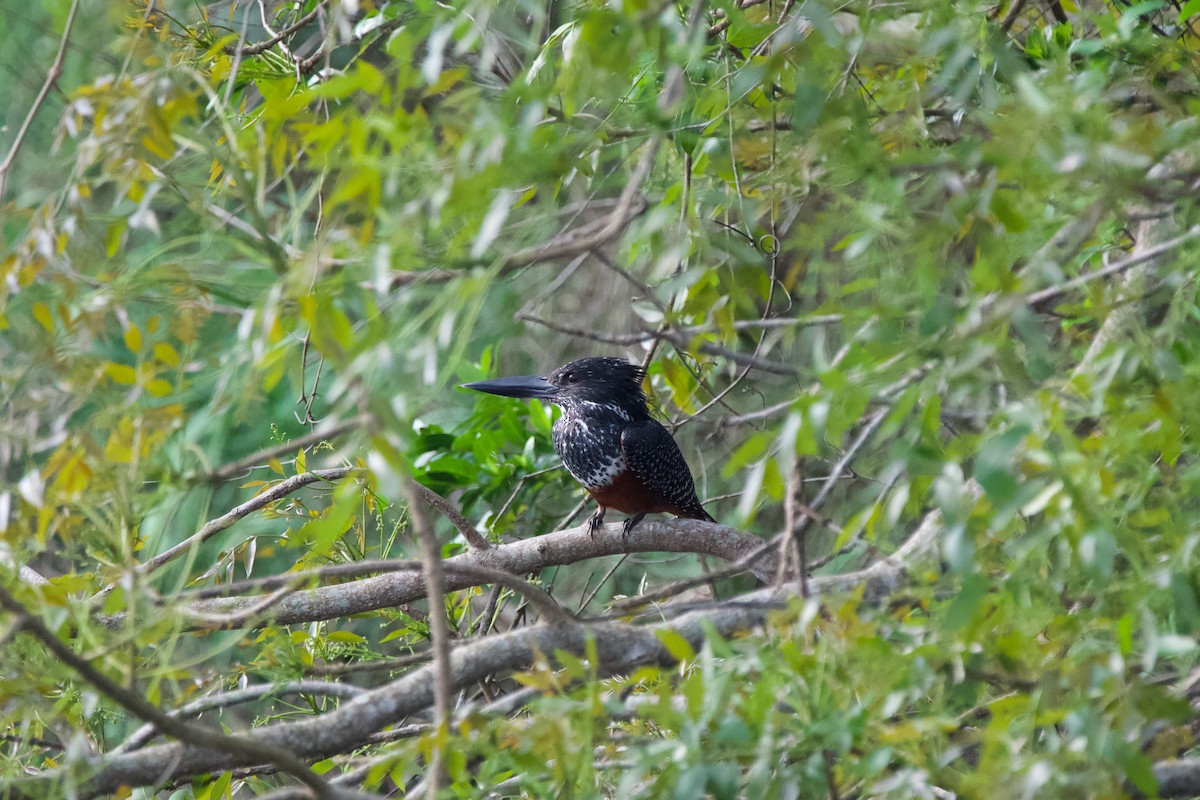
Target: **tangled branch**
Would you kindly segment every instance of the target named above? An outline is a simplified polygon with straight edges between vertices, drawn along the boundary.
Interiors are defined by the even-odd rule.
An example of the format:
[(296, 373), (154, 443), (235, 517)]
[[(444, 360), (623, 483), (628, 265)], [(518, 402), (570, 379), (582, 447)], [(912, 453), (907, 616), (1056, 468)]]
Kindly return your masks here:
[[(674, 619), (642, 626), (618, 622), (582, 624), (538, 624), (464, 644), (450, 651), (447, 674), (455, 690), (495, 675), (528, 668), (541, 656), (561, 651), (578, 656), (595, 653), (598, 674), (608, 676), (646, 665), (669, 665), (676, 661), (660, 636), (670, 630), (696, 648), (711, 631), (724, 637), (763, 624), (769, 610), (780, 607), (793, 593), (791, 587), (768, 587)], [(302, 760), (316, 760), (352, 750), (369, 742), (377, 732), (431, 706), (434, 699), (436, 665), (430, 663), (378, 688), (351, 698), (332, 711), (296, 721), (277, 722), (254, 729), (254, 739), (262, 747), (285, 751)], [(148, 786), (191, 775), (250, 766), (262, 760), (261, 752), (216, 747), (187, 738), (180, 742), (99, 758), (89, 764), (96, 772), (79, 788), (81, 798), (97, 797), (123, 786)], [(941, 513), (931, 512), (896, 553), (866, 569), (843, 576), (813, 578), (808, 584), (815, 593), (842, 591), (864, 584), (868, 595), (879, 595), (899, 583), (912, 565), (932, 552), (941, 528)], [(711, 523), (682, 521), (641, 525), (628, 536), (631, 542), (644, 527), (654, 532), (639, 538), (642, 546), (659, 541), (664, 534), (689, 528), (748, 546), (745, 535)], [(536, 552), (542, 539), (557, 540), (547, 551), (579, 550), (588, 533), (582, 527), (516, 543)], [(15, 786), (22, 796), (33, 797), (59, 774), (51, 772)], [(601, 544), (620, 537), (620, 527), (612, 524), (595, 538)], [(475, 550), (459, 558), (480, 557)], [(505, 546), (486, 552), (494, 554)]]

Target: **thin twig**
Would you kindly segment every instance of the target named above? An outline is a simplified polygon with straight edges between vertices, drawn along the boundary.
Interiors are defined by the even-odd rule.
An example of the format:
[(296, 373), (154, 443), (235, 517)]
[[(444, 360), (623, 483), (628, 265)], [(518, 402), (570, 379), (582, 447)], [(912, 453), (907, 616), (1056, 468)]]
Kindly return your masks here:
[(1059, 0), (1047, 0), (1046, 4), (1058, 24), (1065, 24), (1069, 23), (1069, 18)]
[(423, 485), (414, 482), (415, 490), (425, 502), (447, 517), (467, 542), (472, 549), (485, 550), (491, 549), (492, 545), (474, 526), (453, 503)]
[[(677, 581), (653, 591), (633, 597), (623, 599), (613, 606), (619, 609), (627, 609), (662, 600), (710, 581), (731, 577), (747, 570), (748, 566), (779, 545), (780, 537), (796, 535), (791, 531), (786, 530), (754, 548), (728, 567), (710, 574)], [(828, 478), (809, 507), (814, 512), (819, 509), (829, 495), (842, 472), (886, 417), (886, 409), (882, 409), (869, 416), (858, 436), (832, 468)], [(801, 528), (806, 528), (811, 522), (812, 516), (806, 515), (800, 523)]]
[(428, 662), (431, 656), (428, 652), (420, 651), (397, 657), (372, 659), (368, 661), (323, 663), (316, 663), (306, 668), (306, 674), (317, 676), (343, 676), (367, 672), (388, 671), (393, 671), (419, 665)]
[[(262, 42), (242, 46), (241, 51), (244, 56), (251, 56), (256, 55), (272, 47), (298, 31), (316, 19), (324, 3), (320, 2), (316, 4), (312, 10), (298, 19), (292, 24), (281, 30), (270, 38)], [(225, 51), (228, 55), (233, 55), (233, 49), (227, 45)]]
[[(687, 352), (690, 348), (692, 336), (683, 330), (661, 329), (655, 331), (624, 335), (606, 334), (550, 321), (521, 311), (516, 317), (521, 320), (535, 323), (559, 332), (604, 343), (626, 346), (657, 338), (665, 339), (678, 347), (682, 351)], [(700, 342), (698, 350), (705, 354), (725, 358), (737, 364), (772, 374), (794, 376), (798, 374), (798, 370), (790, 364), (760, 358), (730, 350), (710, 342)]]
[(471, 635), (478, 630), (483, 635), (490, 633), (495, 620), (495, 614), (502, 588), (499, 584), (493, 584), (489, 592), (483, 611), (468, 629), (467, 636)]
[(34, 119), (63, 72), (63, 64), (68, 43), (75, 21), (81, 0), (72, 0), (56, 54), (42, 86), (34, 100), (16, 135), (4, 160), (0, 165), (0, 200), (4, 196), (9, 173), (23, 144)]
[(569, 235), (539, 246), (516, 252), (507, 260), (506, 267), (517, 268), (551, 260), (555, 260), (594, 250), (608, 243), (623, 231), (626, 224), (635, 211), (641, 187), (650, 173), (662, 139), (656, 137), (650, 141), (629, 178), (614, 211), (594, 233)]
[(364, 415), (317, 430), (298, 438), (257, 452), (220, 467), (206, 474), (203, 478), (209, 482), (221, 482), (242, 475), (274, 458), (278, 458), (337, 437), (351, 430), (369, 425), (371, 417)]
[(264, 614), (287, 597), (297, 591), (299, 587), (290, 585), (279, 589), (264, 597), (250, 606), (233, 613), (214, 613), (185, 609), (184, 613), (190, 619), (198, 623), (200, 628), (226, 629), (240, 626), (251, 620)]
[(493, 518), (493, 526), (495, 520), (502, 519), (515, 500), (521, 489), (527, 481), (546, 474), (557, 471), (563, 468), (560, 464), (554, 466), (522, 474), (518, 479), (517, 483), (511, 494)]
[(832, 751), (828, 748), (824, 748), (822, 751), (824, 766), (824, 771), (827, 787), (827, 794), (828, 800), (840, 800), (840, 796), (837, 787), (835, 776), (835, 770), (836, 760)]
[(629, 558), (629, 554), (623, 554), (600, 580), (589, 594), (584, 598), (579, 607), (577, 613), (582, 613), (585, 608), (589, 605), (599, 591), (612, 576), (621, 565)]
[[(221, 516), (206, 523), (200, 530), (169, 549), (130, 570), (133, 575), (142, 576), (150, 574), (184, 553), (201, 544), (213, 536), (230, 527), (239, 520), (281, 498), (311, 483), (337, 481), (355, 470), (351, 466), (306, 472), (284, 480), (250, 500)], [(93, 602), (101, 600), (113, 591), (119, 583), (113, 582), (97, 592), (92, 598)]]
[(8, 592), (0, 586), (0, 606), (14, 615), (21, 628), (37, 639), (62, 662), (79, 674), (82, 679), (130, 713), (183, 742), (242, 757), (249, 755), (264, 762), (270, 762), (308, 786), (315, 796), (324, 800), (334, 800), (343, 795), (307, 766), (302, 760), (285, 749), (246, 735), (230, 735), (186, 722), (170, 715), (144, 698), (141, 693), (115, 683), (74, 652)]
[[(630, 177), (613, 211), (605, 217), (585, 224), (546, 243), (518, 251), (505, 259), (497, 273), (503, 275), (530, 266), (585, 254), (609, 243), (623, 232), (628, 222), (645, 208), (646, 202), (639, 192), (653, 165), (660, 143), (657, 138), (650, 142)], [(417, 282), (445, 282), (461, 278), (464, 270), (438, 270), (393, 273), (388, 279), (386, 288), (365, 282), (364, 287), (379, 290), (400, 288)]]
[[(693, 414), (689, 415), (677, 425), (676, 429), (704, 414), (708, 409), (719, 403), (745, 379), (757, 360), (767, 335), (765, 327), (760, 333), (751, 356), (751, 360), (745, 364), (742, 370), (722, 391), (715, 395)], [(769, 291), (759, 321), (764, 321), (770, 317), (777, 284), (778, 247), (770, 255), (771, 268), (769, 278)]]
[[(295, 694), (327, 696), (348, 699), (361, 695), (365, 690), (346, 683), (327, 681), (306, 681), (302, 680), (279, 683), (267, 683), (226, 692), (220, 692), (188, 703), (166, 714), (173, 717), (194, 717), (206, 711), (221, 708), (225, 708), (258, 700), (266, 696), (277, 697)], [(130, 737), (110, 752), (116, 754), (136, 750), (148, 743), (159, 733), (158, 728), (152, 724), (146, 724), (133, 733)]]
[(1080, 275), (1055, 286), (1027, 294), (1022, 298), (1025, 305), (1036, 306), (1058, 299), (1067, 293), (1090, 282), (1107, 278), (1154, 259), (1200, 236), (1200, 225), (1194, 225), (1183, 234), (1122, 261), (1116, 262), (1098, 270)]

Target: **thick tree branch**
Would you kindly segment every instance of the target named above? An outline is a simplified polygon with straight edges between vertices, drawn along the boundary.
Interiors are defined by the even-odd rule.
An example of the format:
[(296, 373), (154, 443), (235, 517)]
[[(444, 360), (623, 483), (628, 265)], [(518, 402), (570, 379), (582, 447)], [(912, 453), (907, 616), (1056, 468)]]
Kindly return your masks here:
[[(1158, 784), (1158, 798), (1191, 798), (1200, 795), (1200, 758), (1187, 758), (1170, 761), (1161, 761), (1154, 764), (1153, 771)], [(1144, 797), (1142, 793), (1131, 789), (1133, 796)]]
[[(667, 621), (642, 627), (621, 623), (582, 625), (537, 625), (458, 646), (449, 655), (449, 673), (454, 687), (463, 687), (497, 673), (528, 668), (536, 659), (560, 650), (581, 656), (594, 647), (599, 675), (614, 675), (642, 665), (675, 663), (658, 633), (671, 629), (696, 648), (711, 631), (725, 637), (763, 623), (770, 608), (790, 594), (787, 589), (772, 587)], [(430, 706), (433, 701), (434, 665), (429, 665), (346, 702), (336, 710), (304, 720), (274, 723), (255, 729), (253, 738), (264, 746), (289, 750), (301, 759), (323, 758), (361, 746), (380, 730)], [(96, 797), (124, 785), (139, 786), (169, 779), (256, 764), (255, 753), (222, 751), (186, 744), (169, 744), (95, 761), (96, 773), (80, 789), (80, 797)], [(927, 517), (895, 554), (863, 570), (843, 576), (814, 578), (809, 583), (815, 594), (849, 590), (865, 584), (866, 595), (877, 598), (898, 585), (914, 563), (933, 552), (941, 528), (941, 514), (935, 511)], [(642, 524), (629, 534), (631, 540), (644, 528), (676, 529), (703, 526), (699, 529), (719, 534), (730, 530), (710, 523)], [(53, 773), (23, 783), (18, 789), (34, 796), (44, 781), (58, 779)], [(620, 526), (610, 525), (595, 538), (620, 540)], [(577, 533), (587, 538), (585, 528), (540, 537), (568, 538)], [(978, 488), (971, 483), (964, 489), (968, 503), (978, 496)]]
[[(738, 561), (763, 543), (761, 538), (717, 524), (694, 520), (646, 521), (644, 521), (623, 538), (621, 524), (606, 524), (591, 537), (586, 525), (524, 540), (471, 551), (445, 560), (446, 589), (452, 591), (495, 581), (495, 574), (467, 572), (474, 567), (496, 570), (514, 576), (590, 559), (630, 552), (691, 552)], [(280, 601), (271, 617), (274, 624), (292, 624), (337, 618), (410, 602), (426, 597), (425, 582), (416, 571), (407, 571), (362, 579), (357, 581), (296, 592)], [(260, 601), (259, 595), (206, 599), (189, 604), (188, 610), (204, 614), (233, 614)], [(769, 580), (777, 563), (771, 553), (762, 553), (747, 564), (762, 580)]]

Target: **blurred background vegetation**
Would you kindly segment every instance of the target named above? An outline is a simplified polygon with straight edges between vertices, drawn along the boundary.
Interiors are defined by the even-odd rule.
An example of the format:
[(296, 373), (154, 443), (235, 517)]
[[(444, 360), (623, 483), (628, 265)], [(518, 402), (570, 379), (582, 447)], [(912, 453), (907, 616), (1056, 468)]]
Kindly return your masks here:
[[(429, 631), (420, 605), (305, 625), (195, 634), (173, 598), (185, 590), (320, 565), (415, 554), (400, 475), (450, 498), (496, 542), (534, 536), (579, 523), (581, 492), (552, 455), (550, 407), (466, 393), (457, 384), (493, 375), (544, 372), (578, 355), (616, 355), (647, 363), (654, 412), (674, 431), (717, 520), (765, 537), (812, 516), (808, 554), (824, 574), (859, 568), (892, 551), (932, 509), (943, 514), (938, 561), (912, 566), (909, 585), (883, 603), (842, 596), (796, 603), (753, 637), (709, 643), (679, 667), (600, 681), (576, 664), (561, 682), (525, 675), (544, 694), (521, 718), (481, 718), (458, 728), (447, 796), (763, 797), (1113, 797), (1156, 790), (1155, 766), (1192, 751), (1200, 605), (1198, 557), (1200, 319), (1196, 280), (1200, 133), (1196, 30), (1200, 3), (712, 0), (698, 3), (496, 0), (175, 4), (79, 3), (56, 85), (34, 106), (74, 5), (0, 0), (0, 148), (16, 151), (0, 202), (0, 534), (6, 586), (105, 672), (170, 709), (206, 692), (380, 661), (346, 679), (372, 686), (405, 668), (384, 658), (423, 650)], [(11, 629), (0, 633), (0, 780), (109, 751), (137, 723)], [(709, 568), (699, 557), (640, 555), (549, 570), (535, 578), (571, 609), (599, 615), (612, 597)], [(366, 468), (364, 480), (311, 486), (245, 519), (146, 581), (128, 571), (288, 475), (343, 463)], [(382, 792), (420, 775), (428, 736), (377, 745), (367, 787)], [(468, 590), (448, 601), (457, 635), (526, 623), (516, 598), (495, 593), (496, 618), (480, 621), (490, 593)], [(268, 792), (276, 778), (224, 774), (160, 796), (243, 797)], [(321, 711), (321, 699), (223, 712), (232, 727)], [(129, 615), (116, 631), (99, 624), (90, 597), (125, 576), (101, 610)], [(734, 596), (754, 583), (746, 575), (703, 588), (693, 599)], [(465, 549), (450, 523), (438, 520), (446, 556)], [(50, 584), (19, 582), (14, 564), (31, 564)]]

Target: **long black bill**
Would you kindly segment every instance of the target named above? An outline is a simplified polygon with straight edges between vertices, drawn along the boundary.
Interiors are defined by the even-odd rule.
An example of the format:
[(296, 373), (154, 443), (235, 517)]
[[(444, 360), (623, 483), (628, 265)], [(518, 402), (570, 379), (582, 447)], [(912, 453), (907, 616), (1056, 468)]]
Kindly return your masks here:
[(465, 388), (507, 397), (549, 399), (553, 397), (557, 391), (555, 386), (539, 376), (518, 376), (473, 382), (461, 385)]

